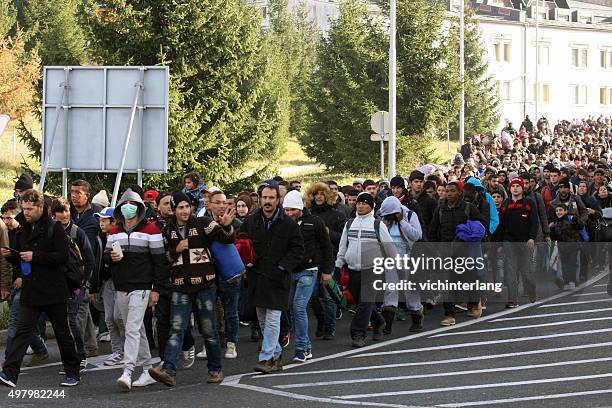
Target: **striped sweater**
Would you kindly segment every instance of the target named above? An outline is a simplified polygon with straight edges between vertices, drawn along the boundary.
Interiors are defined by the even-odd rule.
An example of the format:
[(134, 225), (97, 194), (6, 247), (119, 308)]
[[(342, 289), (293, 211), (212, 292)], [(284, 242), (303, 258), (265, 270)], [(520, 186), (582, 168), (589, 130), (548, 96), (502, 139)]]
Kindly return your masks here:
[[(151, 290), (159, 292), (164, 283), (164, 279), (168, 279), (167, 269), (168, 267), (165, 261), (163, 238), (160, 229), (151, 221), (143, 220), (137, 227), (130, 231), (126, 230), (121, 223), (108, 234), (105, 250), (105, 260), (110, 267), (112, 278), (115, 288), (119, 291), (130, 292), (136, 290)], [(123, 252), (123, 258), (118, 262), (111, 262), (110, 253), (114, 242), (119, 242)]]

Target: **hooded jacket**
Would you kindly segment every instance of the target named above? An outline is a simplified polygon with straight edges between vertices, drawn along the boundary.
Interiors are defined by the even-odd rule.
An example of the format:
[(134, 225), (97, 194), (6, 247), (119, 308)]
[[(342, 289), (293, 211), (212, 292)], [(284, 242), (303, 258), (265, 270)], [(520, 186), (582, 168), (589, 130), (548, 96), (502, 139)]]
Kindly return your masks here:
[(317, 268), (320, 273), (330, 275), (333, 261), (333, 247), (324, 222), (319, 218), (311, 214), (309, 210), (305, 208), (302, 216), (297, 222), (300, 228), (301, 234), (303, 238), (305, 251), (302, 261), (293, 272), (300, 272), (306, 269)]
[(381, 218), (391, 214), (403, 213), (403, 217), (399, 224), (399, 231), (402, 236), (408, 243), (409, 248), (413, 247), (414, 243), (422, 238), (422, 231), (419, 219), (417, 213), (402, 205), (399, 199), (393, 196), (388, 196), (383, 202), (381, 206), (380, 213)]
[(495, 203), (491, 195), (487, 192), (486, 192), (484, 187), (479, 180), (474, 177), (470, 177), (467, 181), (468, 184), (473, 184), (477, 189), (480, 194), (484, 194), (489, 205), (489, 223), (488, 230), (492, 235), (497, 228), (499, 224), (499, 215), (497, 211)]
[[(117, 291), (130, 292), (136, 290), (152, 290), (158, 293), (164, 285), (164, 279), (168, 277), (164, 253), (164, 244), (160, 229), (153, 223), (145, 218), (146, 210), (144, 203), (138, 194), (128, 189), (122, 196), (112, 215), (119, 225), (108, 234), (104, 257), (106, 262), (110, 267), (113, 282)], [(129, 230), (125, 225), (125, 220), (120, 208), (129, 201), (135, 202), (138, 208), (137, 217), (137, 224)], [(114, 242), (119, 242), (123, 253), (123, 258), (117, 262), (112, 261), (110, 254)]]

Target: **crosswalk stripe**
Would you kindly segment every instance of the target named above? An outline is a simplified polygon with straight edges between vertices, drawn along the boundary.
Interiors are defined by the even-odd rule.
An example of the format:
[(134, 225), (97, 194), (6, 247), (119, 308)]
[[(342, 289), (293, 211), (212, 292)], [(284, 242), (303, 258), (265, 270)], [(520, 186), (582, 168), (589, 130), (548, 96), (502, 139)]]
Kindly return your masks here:
[(599, 358), (583, 360), (566, 361), (551, 363), (520, 366), (511, 366), (485, 369), (423, 374), (388, 377), (381, 377), (358, 379), (341, 380), (331, 381), (324, 381), (305, 383), (296, 383), (274, 386), (274, 388), (285, 389), (318, 386), (324, 386), (359, 383), (382, 382), (426, 378), (441, 377), (476, 374), (499, 372), (527, 370), (539, 368), (556, 367), (563, 366), (584, 364), (608, 361), (612, 361), (612, 357)]
[(537, 384), (543, 384), (557, 382), (565, 382), (586, 380), (612, 377), (612, 373), (601, 374), (581, 376), (566, 377), (548, 378), (536, 380), (532, 380), (509, 382), (469, 385), (450, 387), (424, 389), (400, 391), (378, 393), (346, 395), (338, 396), (333, 396), (330, 398), (347, 399), (355, 399), (381, 397), (387, 396), (410, 395), (436, 393), (452, 391), (461, 391), (469, 389), (508, 387)]
[(606, 291), (602, 291), (600, 292), (596, 292), (586, 293), (571, 295), (574, 297), (590, 296), (599, 295), (607, 295), (607, 293)]
[(602, 343), (584, 344), (573, 346), (533, 350), (518, 352), (478, 356), (465, 357), (452, 359), (415, 362), (380, 365), (354, 367), (335, 369), (319, 370), (315, 370), (303, 372), (285, 372), (263, 376), (254, 376), (253, 379), (268, 379), (276, 377), (297, 376), (320, 374), (329, 374), (342, 372), (357, 371), (375, 370), (414, 366), (447, 364), (451, 363), (476, 361), (497, 359), (527, 355), (544, 354), (576, 350), (582, 350), (592, 348), (598, 348), (612, 346), (612, 342), (606, 342)]
[(608, 393), (612, 393), (612, 389), (604, 389), (602, 390), (593, 390), (559, 394), (541, 395), (526, 397), (522, 397), (503, 399), (457, 403), (443, 404), (436, 405), (436, 407), (447, 408), (455, 408), (473, 406), (501, 404), (504, 403), (513, 403), (525, 401), (534, 401), (546, 399), (551, 399), (568, 398), (580, 396), (595, 395)]
[(547, 335), (525, 337), (519, 338), (506, 339), (487, 341), (455, 344), (403, 350), (398, 350), (383, 352), (366, 353), (357, 355), (353, 355), (347, 358), (358, 358), (374, 356), (410, 353), (415, 353), (427, 351), (436, 351), (444, 349), (450, 349), (470, 347), (488, 345), (509, 343), (552, 338), (577, 336), (600, 333), (611, 332), (612, 328), (608, 328), (606, 329), (591, 330), (585, 331), (560, 333)]
[(581, 314), (596, 313), (601, 312), (612, 311), (612, 308), (601, 308), (599, 309), (592, 309), (580, 311), (560, 312), (556, 313), (542, 314), (504, 318), (500, 318), (492, 320), (491, 322), (513, 321), (518, 320), (531, 319), (547, 317), (560, 316), (566, 315)]
[(451, 332), (439, 334), (431, 336), (431, 338), (460, 335), (482, 333), (487, 333), (503, 331), (519, 330), (532, 328), (545, 327), (564, 325), (597, 321), (601, 321), (612, 320), (612, 317), (603, 317), (599, 318), (592, 318), (584, 319), (568, 320), (560, 322), (545, 323), (539, 324), (507, 327), (488, 329), (465, 331)]
[(548, 308), (552, 307), (565, 306), (581, 304), (599, 303), (602, 302), (611, 302), (612, 298), (608, 298), (610, 299), (599, 299), (582, 301), (568, 302), (561, 303), (545, 304), (544, 304), (538, 307), (542, 308)]

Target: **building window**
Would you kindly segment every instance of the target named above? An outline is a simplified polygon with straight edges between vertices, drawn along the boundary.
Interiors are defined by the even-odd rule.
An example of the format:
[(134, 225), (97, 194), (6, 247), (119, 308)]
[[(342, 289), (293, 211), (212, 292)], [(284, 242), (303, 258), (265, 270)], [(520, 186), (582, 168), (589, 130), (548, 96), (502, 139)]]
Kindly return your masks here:
[(588, 67), (588, 48), (579, 47), (575, 47), (571, 49), (571, 59), (572, 67), (579, 68), (584, 68)]
[(572, 86), (573, 100), (573, 104), (578, 105), (586, 105), (588, 102), (588, 92), (587, 85), (574, 85)]
[(546, 45), (539, 45), (538, 61), (539, 65), (549, 65), (550, 63), (550, 45), (546, 44)]
[(611, 70), (612, 68), (612, 49), (602, 49), (604, 50), (600, 50), (600, 67), (606, 69), (610, 68)]
[[(551, 92), (551, 85), (549, 84), (539, 84), (539, 92), (537, 93), (538, 101), (538, 102), (549, 103), (550, 103), (551, 97), (550, 98)], [(536, 99), (536, 85), (534, 84), (532, 88), (532, 100), (535, 101)]]
[(511, 42), (496, 42), (492, 45), (494, 46), (495, 59), (497, 63), (509, 63), (511, 60)]
[[(608, 105), (608, 98), (609, 92), (608, 88), (604, 87), (600, 87), (600, 105)], [(612, 90), (612, 88), (609, 89)]]
[(503, 81), (501, 91), (501, 98), (505, 101), (510, 101), (511, 99), (511, 82), (509, 81)]

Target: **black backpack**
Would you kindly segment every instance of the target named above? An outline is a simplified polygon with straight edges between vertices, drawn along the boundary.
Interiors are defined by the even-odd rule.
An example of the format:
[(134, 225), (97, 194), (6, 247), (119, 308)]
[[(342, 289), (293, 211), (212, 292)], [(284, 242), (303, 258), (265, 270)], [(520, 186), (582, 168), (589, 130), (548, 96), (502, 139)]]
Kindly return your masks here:
[[(74, 224), (71, 225), (69, 240), (70, 242), (69, 258), (67, 262), (64, 266), (64, 272), (69, 290), (72, 291), (82, 287), (84, 283), (84, 264), (80, 249), (76, 243), (78, 227)], [(51, 225), (48, 231), (49, 239), (53, 239), (53, 228), (56, 221), (53, 219)]]

